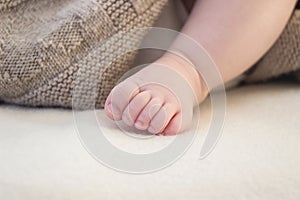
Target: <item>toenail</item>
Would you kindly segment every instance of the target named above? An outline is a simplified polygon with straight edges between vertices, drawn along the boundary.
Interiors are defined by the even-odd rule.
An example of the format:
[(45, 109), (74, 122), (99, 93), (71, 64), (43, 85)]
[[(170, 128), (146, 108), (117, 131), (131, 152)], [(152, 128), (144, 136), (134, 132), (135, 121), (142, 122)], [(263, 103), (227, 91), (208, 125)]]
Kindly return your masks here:
[(123, 118), (123, 120), (127, 125), (132, 126), (133, 125), (133, 121), (130, 116), (126, 115), (123, 115), (122, 120)]

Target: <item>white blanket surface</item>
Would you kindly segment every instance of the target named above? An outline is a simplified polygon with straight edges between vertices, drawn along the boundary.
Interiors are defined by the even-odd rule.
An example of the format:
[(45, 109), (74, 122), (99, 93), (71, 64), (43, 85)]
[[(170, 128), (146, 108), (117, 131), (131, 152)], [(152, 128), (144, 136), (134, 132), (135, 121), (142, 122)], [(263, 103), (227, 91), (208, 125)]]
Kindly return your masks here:
[[(274, 83), (270, 84), (246, 86), (230, 90), (227, 94), (227, 112), (222, 137), (213, 152), (205, 160), (199, 160), (200, 149), (209, 123), (210, 107), (208, 101), (201, 106), (201, 127), (197, 134), (197, 138), (184, 156), (171, 166), (155, 173), (140, 175), (133, 175), (117, 172), (106, 167), (94, 160), (81, 144), (77, 134), (71, 110), (26, 108), (4, 105), (0, 105), (0, 200), (7, 200), (83, 200), (109, 199), (113, 200), (170, 199), (174, 200), (189, 199), (220, 199), (225, 200), (240, 199), (249, 199), (296, 200), (300, 199), (300, 122), (300, 85), (289, 83)], [(165, 145), (173, 138), (158, 136), (147, 142), (132, 142), (132, 138), (126, 136), (110, 121), (105, 119), (103, 111), (99, 111), (99, 115), (105, 122), (108, 136), (120, 147), (142, 152)]]

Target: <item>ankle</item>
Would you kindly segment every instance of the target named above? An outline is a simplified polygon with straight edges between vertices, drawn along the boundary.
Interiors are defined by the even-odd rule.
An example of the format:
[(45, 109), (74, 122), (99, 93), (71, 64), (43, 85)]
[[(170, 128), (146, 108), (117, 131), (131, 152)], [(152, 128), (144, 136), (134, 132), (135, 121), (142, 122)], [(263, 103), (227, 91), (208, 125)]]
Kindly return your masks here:
[(180, 56), (175, 54), (170, 53), (166, 53), (159, 59), (155, 62), (157, 63), (165, 65), (173, 69), (178, 73), (184, 77), (191, 87), (197, 99), (196, 105), (200, 103), (207, 97), (208, 93), (208, 89), (207, 89), (205, 81), (195, 68), (194, 66), (188, 59), (181, 55)]

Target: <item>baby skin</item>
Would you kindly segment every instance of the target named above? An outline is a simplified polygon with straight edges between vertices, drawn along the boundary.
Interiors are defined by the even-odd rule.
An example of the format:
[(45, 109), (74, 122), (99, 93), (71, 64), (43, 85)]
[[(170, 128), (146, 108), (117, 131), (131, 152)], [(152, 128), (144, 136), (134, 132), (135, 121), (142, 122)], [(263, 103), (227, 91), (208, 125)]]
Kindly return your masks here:
[[(296, 0), (253, 0), (249, 1), (233, 0), (185, 0), (184, 4), (192, 8), (189, 18), (180, 32), (190, 37), (207, 51), (216, 64), (224, 83), (229, 81), (242, 74), (260, 59), (268, 50), (280, 35), (286, 24), (296, 4)], [(209, 93), (205, 80), (195, 69), (193, 65), (187, 58), (170, 53), (166, 53), (156, 61), (117, 85), (111, 92), (108, 97), (105, 104), (105, 111), (107, 116), (113, 120), (121, 120), (129, 126), (133, 126), (140, 130), (147, 130), (153, 134), (173, 135), (188, 130), (191, 126), (193, 112), (193, 108), (202, 102)], [(183, 88), (184, 94), (175, 94), (171, 88), (180, 88), (184, 85), (181, 81), (185, 81), (188, 87)], [(163, 76), (150, 76), (166, 73), (166, 70), (171, 70), (175, 73), (169, 73), (164, 75), (175, 80), (169, 83), (164, 80)]]

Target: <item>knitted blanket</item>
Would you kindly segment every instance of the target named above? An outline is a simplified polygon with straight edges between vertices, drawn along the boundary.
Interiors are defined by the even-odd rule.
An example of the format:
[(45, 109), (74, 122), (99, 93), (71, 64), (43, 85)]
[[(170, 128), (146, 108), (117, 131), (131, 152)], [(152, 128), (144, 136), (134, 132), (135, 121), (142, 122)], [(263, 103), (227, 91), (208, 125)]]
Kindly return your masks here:
[[(103, 107), (106, 97), (122, 75), (130, 69), (130, 65), (135, 56), (134, 52), (128, 53), (117, 58), (109, 65), (100, 65), (100, 61), (105, 60), (109, 54), (124, 45), (138, 46), (143, 36), (138, 34), (129, 40), (120, 40), (119, 44), (111, 44), (101, 45), (102, 41), (118, 32), (130, 30), (134, 28), (151, 26), (158, 17), (168, 0), (0, 0), (0, 101), (31, 106), (47, 106), (72, 107), (72, 93), (78, 70), (82, 67), (88, 71), (89, 76), (82, 77), (82, 81), (87, 80), (92, 76), (94, 71), (100, 70), (101, 75), (97, 89), (98, 93), (96, 98), (95, 107), (99, 108)], [(280, 38), (272, 48), (256, 66), (246, 80), (251, 82), (264, 80), (281, 75), (285, 73), (296, 72), (300, 69), (300, 12), (296, 10)], [(80, 108), (87, 108), (87, 104), (78, 104)], [(81, 95), (80, 98), (90, 98), (90, 96)], [(84, 94), (87, 89), (83, 87), (81, 93)], [(92, 56), (87, 56), (92, 52)]]
[[(137, 35), (129, 40), (119, 40), (117, 44), (106, 44), (101, 46), (101, 42), (120, 31), (128, 31), (134, 28), (152, 26), (168, 0), (0, 0), (0, 100), (6, 102), (22, 105), (38, 106), (72, 107), (72, 92), (74, 88), (74, 82), (79, 68), (83, 68), (91, 72), (99, 70), (101, 75), (98, 86), (98, 95), (96, 102), (96, 108), (103, 107), (106, 98), (110, 91), (119, 79), (129, 68), (135, 54), (134, 52), (128, 53), (117, 58), (109, 65), (99, 66), (100, 61), (105, 60), (111, 52), (126, 45), (138, 46), (143, 36)], [(79, 108), (85, 108), (90, 105), (79, 104)], [(87, 80), (92, 77), (83, 77)], [(89, 98), (83, 95), (82, 98)], [(88, 55), (93, 52), (92, 56)]]

